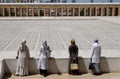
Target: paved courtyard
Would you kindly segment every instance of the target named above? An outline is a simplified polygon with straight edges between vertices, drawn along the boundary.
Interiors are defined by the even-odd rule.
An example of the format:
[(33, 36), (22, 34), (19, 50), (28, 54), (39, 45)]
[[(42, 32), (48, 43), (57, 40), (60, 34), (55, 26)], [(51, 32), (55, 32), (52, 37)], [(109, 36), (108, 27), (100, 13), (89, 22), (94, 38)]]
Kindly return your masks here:
[[(21, 40), (25, 39), (27, 40), (27, 44), (31, 52), (32, 51), (38, 51), (40, 50), (40, 46), (42, 43), (42, 41), (47, 40), (48, 44), (53, 52), (56, 51), (67, 51), (70, 44), (70, 39), (73, 38), (76, 40), (76, 44), (78, 45), (81, 55), (86, 55), (85, 52), (90, 52), (91, 46), (95, 37), (99, 38), (100, 42), (100, 43), (102, 46), (103, 52), (113, 53), (114, 52), (119, 53), (120, 51), (120, 17), (95, 17), (77, 18), (73, 17), (75, 18), (55, 18), (49, 19), (51, 18), (45, 19), (46, 18), (41, 19), (37, 18), (28, 19), (30, 18), (25, 19), (13, 18), (4, 18), (0, 19), (0, 50), (1, 52), (6, 51), (17, 51), (18, 47), (20, 44)], [(109, 54), (106, 53), (107, 57)], [(118, 54), (115, 55), (118, 56)], [(120, 58), (120, 53), (119, 56)], [(57, 55), (59, 55), (58, 53)], [(113, 54), (112, 56), (114, 56)]]

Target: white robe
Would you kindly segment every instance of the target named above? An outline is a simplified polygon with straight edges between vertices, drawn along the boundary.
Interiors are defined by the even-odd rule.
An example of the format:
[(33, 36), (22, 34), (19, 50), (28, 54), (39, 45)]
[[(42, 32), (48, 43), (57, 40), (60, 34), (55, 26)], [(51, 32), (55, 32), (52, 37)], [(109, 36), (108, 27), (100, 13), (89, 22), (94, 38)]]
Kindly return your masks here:
[(92, 63), (99, 63), (100, 62), (101, 50), (101, 45), (98, 43), (94, 43), (92, 46)]
[(43, 47), (43, 46), (42, 44), (40, 51), (39, 56), (38, 69), (47, 70), (48, 68), (48, 60), (47, 53), (48, 49)]
[(23, 75), (28, 75), (28, 60), (30, 56), (28, 47), (26, 45), (26, 48), (22, 51), (21, 52), (21, 47), (19, 48), (18, 53), (17, 67), (16, 71), (16, 75), (25, 76)]

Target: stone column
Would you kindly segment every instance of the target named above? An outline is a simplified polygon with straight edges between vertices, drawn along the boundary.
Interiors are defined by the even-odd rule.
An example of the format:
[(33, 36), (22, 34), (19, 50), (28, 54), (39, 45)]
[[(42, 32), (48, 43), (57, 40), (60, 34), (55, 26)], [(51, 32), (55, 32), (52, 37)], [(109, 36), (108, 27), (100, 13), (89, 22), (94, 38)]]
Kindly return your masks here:
[(37, 7), (37, 13), (39, 17), (40, 15), (40, 9), (38, 5)]
[(11, 15), (11, 11), (10, 7), (8, 8), (9, 18)]
[(75, 9), (73, 6), (73, 11), (72, 16), (74, 16), (74, 10), (75, 12), (74, 8)]
[(91, 13), (92, 7), (90, 5), (89, 9), (90, 7), (90, 17), (92, 15), (92, 11)]
[(120, 16), (120, 4), (118, 7), (118, 16)]
[(3, 12), (2, 10), (3, 18), (5, 15), (5, 11), (3, 10), (5, 10), (3, 6), (2, 8)]
[(39, 17), (41, 13), (41, 7), (39, 5)]
[(101, 7), (101, 16), (103, 16), (103, 7)]
[(106, 13), (107, 11), (106, 16), (108, 16), (108, 14), (109, 10), (107, 9), (109, 9), (107, 5), (106, 9)]
[(46, 16), (46, 8), (44, 8), (44, 16)]
[(68, 16), (68, 7), (66, 7), (67, 11), (66, 10), (67, 15), (65, 16)]
[(63, 16), (63, 7), (61, 7), (61, 16)]
[(28, 18), (28, 13), (29, 7), (26, 6), (26, 15)]
[(80, 5), (78, 8), (78, 16), (80, 16)]
[(86, 7), (84, 5), (84, 16), (86, 16)]
[(51, 15), (51, 7), (48, 8), (50, 9), (49, 11), (50, 17)]
[(32, 16), (34, 16), (34, 7), (32, 5)]
[(20, 15), (22, 18), (22, 7), (20, 7)]
[(16, 18), (16, 7), (14, 8), (15, 16)]
[(56, 11), (55, 10), (56, 13), (56, 17), (57, 15), (57, 6), (55, 9)]
[(60, 15), (60, 9), (61, 8), (57, 7), (57, 13), (59, 17)]
[(97, 16), (97, 14), (98, 8), (96, 6), (95, 11), (95, 16)]
[(115, 12), (114, 11), (114, 7), (112, 7), (112, 15), (113, 17)]

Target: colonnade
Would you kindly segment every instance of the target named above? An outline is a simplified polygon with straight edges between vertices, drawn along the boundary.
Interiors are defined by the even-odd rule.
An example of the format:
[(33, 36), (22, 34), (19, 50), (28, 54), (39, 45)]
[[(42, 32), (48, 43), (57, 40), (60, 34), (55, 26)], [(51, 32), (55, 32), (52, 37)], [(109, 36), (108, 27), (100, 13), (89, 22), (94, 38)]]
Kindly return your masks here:
[(120, 5), (118, 4), (58, 4), (60, 3), (56, 4), (55, 3), (51, 4), (53, 3), (47, 4), (48, 3), (44, 4), (42, 4), (38, 3), (40, 4), (30, 3), (22, 3), (24, 4), (20, 3), (21, 4), (17, 3), (11, 4), (10, 3), (6, 5), (7, 4), (4, 4), (0, 5), (0, 17), (4, 17), (7, 16), (12, 17), (10, 16), (16, 17), (20, 16), (21, 17), (39, 16), (120, 16)]

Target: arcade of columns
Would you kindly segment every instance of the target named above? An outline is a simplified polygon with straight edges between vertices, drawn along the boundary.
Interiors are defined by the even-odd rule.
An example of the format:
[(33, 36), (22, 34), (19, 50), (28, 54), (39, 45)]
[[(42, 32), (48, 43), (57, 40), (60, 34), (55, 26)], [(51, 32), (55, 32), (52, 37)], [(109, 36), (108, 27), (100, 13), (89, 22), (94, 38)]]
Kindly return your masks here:
[(23, 17), (36, 16), (120, 16), (120, 4), (91, 4), (93, 3), (87, 4), (68, 4), (70, 3), (64, 4), (58, 4), (60, 3), (56, 4), (58, 3), (54, 4), (56, 3), (49, 4), (45, 3), (46, 4), (42, 4), (38, 3), (40, 4), (28, 3), (16, 3), (2, 4), (1, 2), (0, 7), (0, 17), (8, 16), (11, 17), (11, 16), (16, 17), (21, 16), (19, 17), (25, 16)]

